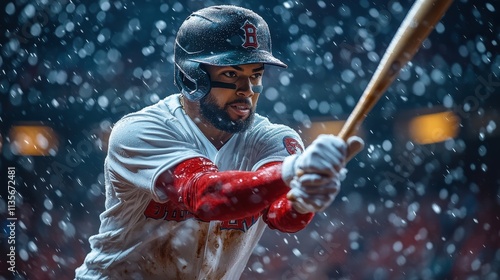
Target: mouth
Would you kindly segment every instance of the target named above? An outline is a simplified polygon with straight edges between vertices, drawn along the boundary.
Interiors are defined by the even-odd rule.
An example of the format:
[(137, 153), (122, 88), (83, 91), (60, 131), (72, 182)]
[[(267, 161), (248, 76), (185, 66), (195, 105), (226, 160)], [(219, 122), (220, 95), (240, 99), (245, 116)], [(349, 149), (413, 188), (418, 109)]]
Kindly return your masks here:
[(251, 111), (251, 105), (245, 102), (236, 102), (238, 103), (233, 103), (228, 105), (228, 111), (233, 114), (237, 116), (236, 117), (240, 118), (244, 118), (249, 116)]

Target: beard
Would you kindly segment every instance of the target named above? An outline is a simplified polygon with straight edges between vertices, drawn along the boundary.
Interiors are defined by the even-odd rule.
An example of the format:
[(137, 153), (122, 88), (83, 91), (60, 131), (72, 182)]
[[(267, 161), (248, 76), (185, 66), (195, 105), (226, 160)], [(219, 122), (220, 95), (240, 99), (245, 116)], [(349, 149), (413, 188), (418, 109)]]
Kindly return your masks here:
[(233, 120), (230, 116), (227, 111), (228, 107), (233, 103), (247, 103), (246, 99), (239, 99), (227, 104), (225, 104), (223, 108), (220, 108), (211, 94), (208, 94), (200, 100), (201, 115), (211, 124), (216, 128), (222, 131), (230, 133), (234, 133), (243, 132), (247, 130), (253, 122), (255, 113), (254, 109), (252, 108), (249, 115), (246, 119), (241, 119)]

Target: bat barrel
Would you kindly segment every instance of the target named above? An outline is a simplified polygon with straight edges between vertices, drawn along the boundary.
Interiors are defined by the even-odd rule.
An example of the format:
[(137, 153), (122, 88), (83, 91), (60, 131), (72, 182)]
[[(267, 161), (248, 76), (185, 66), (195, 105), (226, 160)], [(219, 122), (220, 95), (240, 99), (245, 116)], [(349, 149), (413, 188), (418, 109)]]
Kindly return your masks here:
[(394, 36), (381, 61), (363, 94), (342, 128), (338, 136), (345, 140), (356, 133), (359, 127), (370, 111), (399, 73), (401, 68), (412, 58), (437, 23), (442, 17), (454, 0), (418, 0), (413, 5)]

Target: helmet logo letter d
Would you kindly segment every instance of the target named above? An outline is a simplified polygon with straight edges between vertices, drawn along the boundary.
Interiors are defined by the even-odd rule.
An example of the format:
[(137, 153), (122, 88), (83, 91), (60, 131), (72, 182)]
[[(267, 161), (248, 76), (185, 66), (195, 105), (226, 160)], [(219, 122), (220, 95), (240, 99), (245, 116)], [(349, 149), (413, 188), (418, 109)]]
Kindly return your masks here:
[(257, 30), (256, 26), (251, 23), (247, 20), (243, 26), (240, 28), (244, 30), (245, 34), (245, 40), (243, 44), (241, 45), (245, 48), (250, 48), (248, 47), (255, 48), (255, 49), (259, 47), (259, 44), (257, 40)]

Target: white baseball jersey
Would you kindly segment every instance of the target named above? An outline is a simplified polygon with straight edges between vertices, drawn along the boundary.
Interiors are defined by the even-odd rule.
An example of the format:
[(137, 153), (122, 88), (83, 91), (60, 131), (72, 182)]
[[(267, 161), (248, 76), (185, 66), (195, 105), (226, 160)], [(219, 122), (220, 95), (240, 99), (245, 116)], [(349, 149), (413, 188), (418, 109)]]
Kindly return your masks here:
[(211, 144), (184, 111), (176, 94), (140, 111), (127, 115), (116, 124), (110, 137), (108, 154), (105, 161), (105, 182), (106, 194), (105, 211), (100, 215), (101, 225), (98, 233), (90, 238), (91, 251), (76, 272), (76, 279), (238, 279), (243, 271), (250, 256), (266, 226), (260, 215), (238, 220), (205, 222), (198, 220), (188, 211), (178, 209), (168, 203), (169, 198), (154, 185), (159, 175), (188, 159), (198, 157), (208, 158), (216, 164), (220, 171), (233, 170), (254, 171), (266, 163), (280, 161), (303, 145), (297, 133), (290, 128), (282, 125), (271, 124), (268, 119), (256, 114), (253, 125), (245, 132), (235, 134), (219, 151)]

